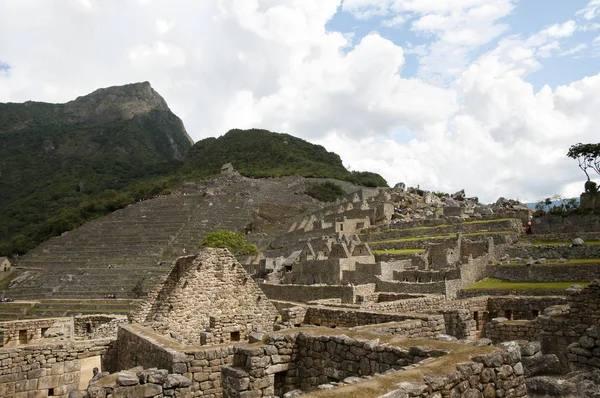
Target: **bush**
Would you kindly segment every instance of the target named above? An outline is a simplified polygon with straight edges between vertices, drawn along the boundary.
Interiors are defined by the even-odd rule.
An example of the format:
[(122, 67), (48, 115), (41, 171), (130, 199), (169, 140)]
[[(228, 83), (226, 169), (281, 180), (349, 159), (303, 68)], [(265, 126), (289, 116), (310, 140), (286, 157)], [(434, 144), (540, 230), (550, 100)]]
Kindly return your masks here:
[(590, 180), (587, 180), (585, 184), (585, 192), (588, 193), (595, 194), (599, 192), (598, 187), (598, 186), (594, 181)]
[(342, 187), (332, 182), (326, 182), (322, 183), (313, 183), (309, 184), (307, 188), (305, 193), (310, 196), (320, 201), (325, 202), (330, 202), (334, 201), (345, 194), (345, 192)]
[(209, 233), (208, 233), (204, 239), (199, 243), (199, 247), (226, 248), (234, 255), (253, 255), (258, 253), (258, 249), (255, 244), (247, 243), (243, 235), (226, 230), (221, 230)]

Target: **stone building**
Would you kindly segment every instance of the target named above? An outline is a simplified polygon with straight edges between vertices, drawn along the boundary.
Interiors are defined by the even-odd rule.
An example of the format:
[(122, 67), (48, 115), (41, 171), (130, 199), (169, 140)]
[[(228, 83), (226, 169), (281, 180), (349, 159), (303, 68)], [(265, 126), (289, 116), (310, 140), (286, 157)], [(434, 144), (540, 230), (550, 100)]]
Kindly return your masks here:
[(277, 315), (277, 311), (257, 285), (235, 258), (228, 250), (207, 248), (197, 254), (178, 258), (172, 266), (164, 283), (158, 285), (148, 298), (132, 316), (133, 321), (147, 326), (161, 333), (170, 335), (189, 344), (198, 344), (202, 341), (207, 344), (213, 344), (245, 340), (248, 334), (255, 331), (272, 331)]
[(0, 257), (0, 272), (10, 272), (12, 268), (12, 264), (11, 263), (8, 259), (7, 257)]

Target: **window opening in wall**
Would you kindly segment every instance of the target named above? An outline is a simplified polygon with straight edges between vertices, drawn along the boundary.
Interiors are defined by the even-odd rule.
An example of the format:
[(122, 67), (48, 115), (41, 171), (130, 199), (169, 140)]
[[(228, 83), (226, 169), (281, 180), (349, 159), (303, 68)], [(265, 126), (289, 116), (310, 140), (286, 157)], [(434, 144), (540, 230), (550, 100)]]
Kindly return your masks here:
[(48, 396), (55, 396), (54, 392), (54, 388), (50, 388), (48, 391)]
[(284, 372), (279, 372), (275, 373), (274, 378), (274, 392), (275, 396), (283, 396), (284, 392), (285, 380), (287, 371), (282, 371)]
[(539, 310), (532, 310), (532, 318), (534, 319), (538, 317), (539, 315)]
[(50, 328), (45, 327), (47, 328), (41, 328), (41, 337), (43, 338), (45, 334), (48, 330)]
[(0, 347), (4, 346), (4, 332), (0, 332)]
[(19, 339), (19, 344), (27, 344), (27, 330), (19, 330), (18, 341)]
[(480, 328), (480, 323), (478, 311), (474, 311), (473, 316), (474, 321), (475, 319), (476, 329), (477, 330), (481, 329)]
[(188, 284), (188, 281), (186, 280), (183, 286), (183, 289), (187, 288)]
[(86, 333), (92, 333), (92, 323), (87, 323), (86, 326)]
[(343, 231), (343, 224), (340, 224), (340, 231)]
[(235, 342), (240, 341), (240, 333), (239, 331), (235, 331), (230, 333), (230, 341)]
[(505, 310), (505, 315), (503, 316), (509, 320), (513, 320), (513, 311), (511, 310)]

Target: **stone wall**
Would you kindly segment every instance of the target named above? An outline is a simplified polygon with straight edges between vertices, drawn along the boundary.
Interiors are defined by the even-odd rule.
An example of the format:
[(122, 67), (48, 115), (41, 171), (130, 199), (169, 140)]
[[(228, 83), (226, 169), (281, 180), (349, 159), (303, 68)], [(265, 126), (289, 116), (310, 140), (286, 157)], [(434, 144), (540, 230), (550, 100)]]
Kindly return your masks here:
[(318, 300), (335, 298), (340, 299), (342, 303), (354, 303), (356, 294), (365, 294), (374, 292), (375, 288), (374, 284), (357, 286), (339, 285), (286, 285), (264, 284), (259, 285), (263, 291), (270, 300), (276, 300), (298, 302), (308, 302)]
[(559, 296), (565, 294), (565, 289), (548, 289), (522, 290), (494, 289), (468, 289), (470, 290), (460, 289), (457, 294), (457, 299), (462, 299), (473, 298), (483, 296), (517, 296), (525, 294), (529, 296)]
[(448, 310), (442, 311), (445, 325), (445, 333), (460, 339), (475, 339), (477, 335), (476, 324), (471, 311), (467, 309), (456, 309), (454, 310)]
[(509, 281), (553, 282), (558, 281), (592, 281), (600, 275), (600, 259), (598, 264), (579, 264), (575, 265), (561, 264), (546, 264), (529, 266), (525, 265), (500, 265), (492, 267), (492, 275), (497, 278)]
[(198, 344), (200, 340), (200, 332), (209, 327), (210, 316), (242, 314), (247, 316), (254, 314), (253, 329), (257, 331), (271, 331), (277, 316), (277, 311), (254, 281), (232, 255), (225, 249), (205, 249), (196, 255), (178, 258), (173, 264), (164, 283), (158, 285), (148, 298), (132, 316), (133, 321), (146, 325), (161, 333), (175, 332), (189, 344)]
[(543, 296), (539, 297), (523, 296), (502, 296), (500, 297), (489, 297), (487, 308), (490, 314), (490, 318), (502, 317), (506, 317), (515, 320), (529, 320), (534, 319), (539, 315), (543, 314), (545, 309), (552, 306), (568, 304), (565, 296)]
[(340, 381), (351, 376), (367, 376), (416, 363), (428, 358), (442, 356), (447, 352), (423, 347), (414, 347), (407, 349), (390, 346), (380, 346), (377, 340), (369, 341), (352, 339), (344, 335), (334, 336), (314, 336), (303, 333), (285, 335), (269, 335), (267, 341), (261, 346), (235, 347), (234, 366), (222, 368), (223, 397), (230, 398), (257, 396), (281, 396), (285, 393), (296, 389), (309, 390), (333, 380)]
[(170, 374), (166, 369), (154, 369), (150, 370), (131, 370), (105, 376), (91, 382), (87, 390), (88, 397), (102, 397), (109, 396), (117, 398), (121, 397), (126, 398), (144, 398), (151, 397), (155, 398), (170, 397), (190, 397), (195, 393), (197, 385), (193, 385), (191, 381), (183, 376), (178, 374)]
[(190, 388), (195, 392), (196, 396), (221, 397), (221, 374), (220, 370), (222, 366), (231, 364), (233, 360), (233, 345), (209, 346), (188, 346), (180, 344), (140, 325), (129, 325), (119, 329), (118, 349), (118, 369), (128, 369), (138, 366), (145, 368), (160, 368), (165, 369), (170, 373), (181, 374), (193, 382)]
[(514, 340), (533, 340), (537, 338), (538, 334), (535, 321), (527, 320), (522, 320), (510, 321), (506, 318), (502, 317), (498, 317), (493, 319), (484, 326), (482, 336), (490, 339), (495, 344), (502, 342)]
[(480, 355), (473, 357), (471, 362), (457, 364), (456, 371), (446, 374), (427, 376), (423, 377), (423, 383), (410, 382), (406, 383), (399, 383), (400, 388), (387, 394), (386, 396), (395, 397), (434, 397), (438, 396), (465, 397), (528, 397), (524, 376), (524, 370), (521, 361), (520, 349), (517, 343), (511, 342), (502, 347), (504, 351)]
[(553, 259), (557, 259), (564, 258), (568, 259), (591, 258), (600, 258), (600, 246), (592, 246), (588, 245), (580, 246), (561, 245), (563, 246), (551, 245), (535, 246), (518, 244), (508, 248), (507, 253), (511, 258), (515, 258), (519, 257), (526, 260), (530, 256), (536, 259), (542, 258)]
[[(507, 344), (501, 349), (474, 356), (471, 361), (457, 364), (455, 369), (446, 368), (433, 374), (419, 374), (418, 367), (413, 370), (393, 372), (407, 365), (417, 364), (424, 359), (445, 356), (449, 351), (424, 347), (400, 347), (392, 345), (380, 345), (378, 341), (350, 338), (344, 335), (316, 336), (300, 333), (294, 335), (270, 335), (265, 344), (258, 346), (236, 347), (233, 366), (223, 368), (223, 396), (229, 398), (271, 396), (281, 396), (287, 392), (299, 389), (306, 391), (325, 384), (328, 390), (327, 396), (373, 396), (373, 384), (388, 386), (386, 397), (439, 397), (443, 396), (470, 397), (527, 397), (519, 344), (514, 343)], [(379, 374), (368, 382), (357, 377), (368, 377)], [(407, 381), (403, 380), (402, 374), (407, 374)], [(334, 388), (333, 383), (343, 386)]]
[(76, 339), (86, 339), (111, 338), (116, 339), (118, 331), (120, 325), (128, 323), (128, 317), (125, 315), (103, 314), (93, 314), (91, 315), (81, 315), (73, 317), (74, 325), (74, 335)]
[(62, 341), (70, 341), (73, 337), (73, 318), (67, 317), (62, 318), (53, 318), (26, 320), (0, 322), (0, 331), (2, 331), (2, 337), (1, 346), (8, 347), (12, 347), (29, 344), (41, 344)]
[[(81, 359), (105, 354), (109, 351), (112, 340), (104, 339), (91, 342), (72, 342), (52, 343), (40, 345), (22, 345), (14, 347), (0, 349), (0, 396), (19, 398), (56, 396), (66, 398), (71, 391), (77, 390), (81, 376)], [(82, 376), (91, 378), (91, 374)]]
[(384, 313), (343, 309), (339, 309), (320, 307), (308, 307), (303, 323), (329, 327), (353, 327), (391, 322), (400, 322), (408, 320), (416, 320), (420, 321), (422, 325), (422, 329), (412, 337), (431, 337), (436, 335), (445, 331), (444, 319), (442, 315), (410, 313), (405, 314), (391, 313)]
[(540, 217), (535, 217), (532, 221), (534, 234), (546, 234), (559, 232), (572, 233), (592, 231), (600, 231), (600, 215), (596, 214), (587, 214), (583, 215), (571, 215), (567, 217), (552, 215), (547, 215)]
[(600, 325), (595, 325), (589, 328), (588, 328), (578, 341), (571, 344), (566, 348), (567, 356), (571, 370), (581, 370), (600, 369)]
[(209, 320), (209, 328), (204, 332), (200, 332), (200, 345), (211, 345), (220, 344), (243, 341), (247, 340), (249, 334), (255, 331), (253, 324), (255, 317), (253, 314), (248, 315), (238, 314), (233, 315), (211, 316)]

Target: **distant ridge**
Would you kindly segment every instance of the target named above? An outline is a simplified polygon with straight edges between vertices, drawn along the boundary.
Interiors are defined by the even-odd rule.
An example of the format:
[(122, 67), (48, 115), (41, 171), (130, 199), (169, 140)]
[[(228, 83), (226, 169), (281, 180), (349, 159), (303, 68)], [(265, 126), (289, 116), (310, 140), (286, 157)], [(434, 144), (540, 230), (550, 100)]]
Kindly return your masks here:
[(184, 171), (202, 176), (217, 174), (224, 163), (232, 163), (236, 171), (247, 177), (259, 178), (270, 177), (278, 177), (290, 175), (300, 175), (306, 177), (327, 177), (351, 182), (365, 186), (377, 186), (388, 187), (387, 182), (379, 174), (367, 172), (350, 172), (343, 165), (339, 155), (328, 151), (323, 147), (287, 134), (276, 133), (266, 130), (256, 129), (244, 130), (234, 129), (217, 138), (209, 138), (199, 141), (189, 150), (184, 163)]

